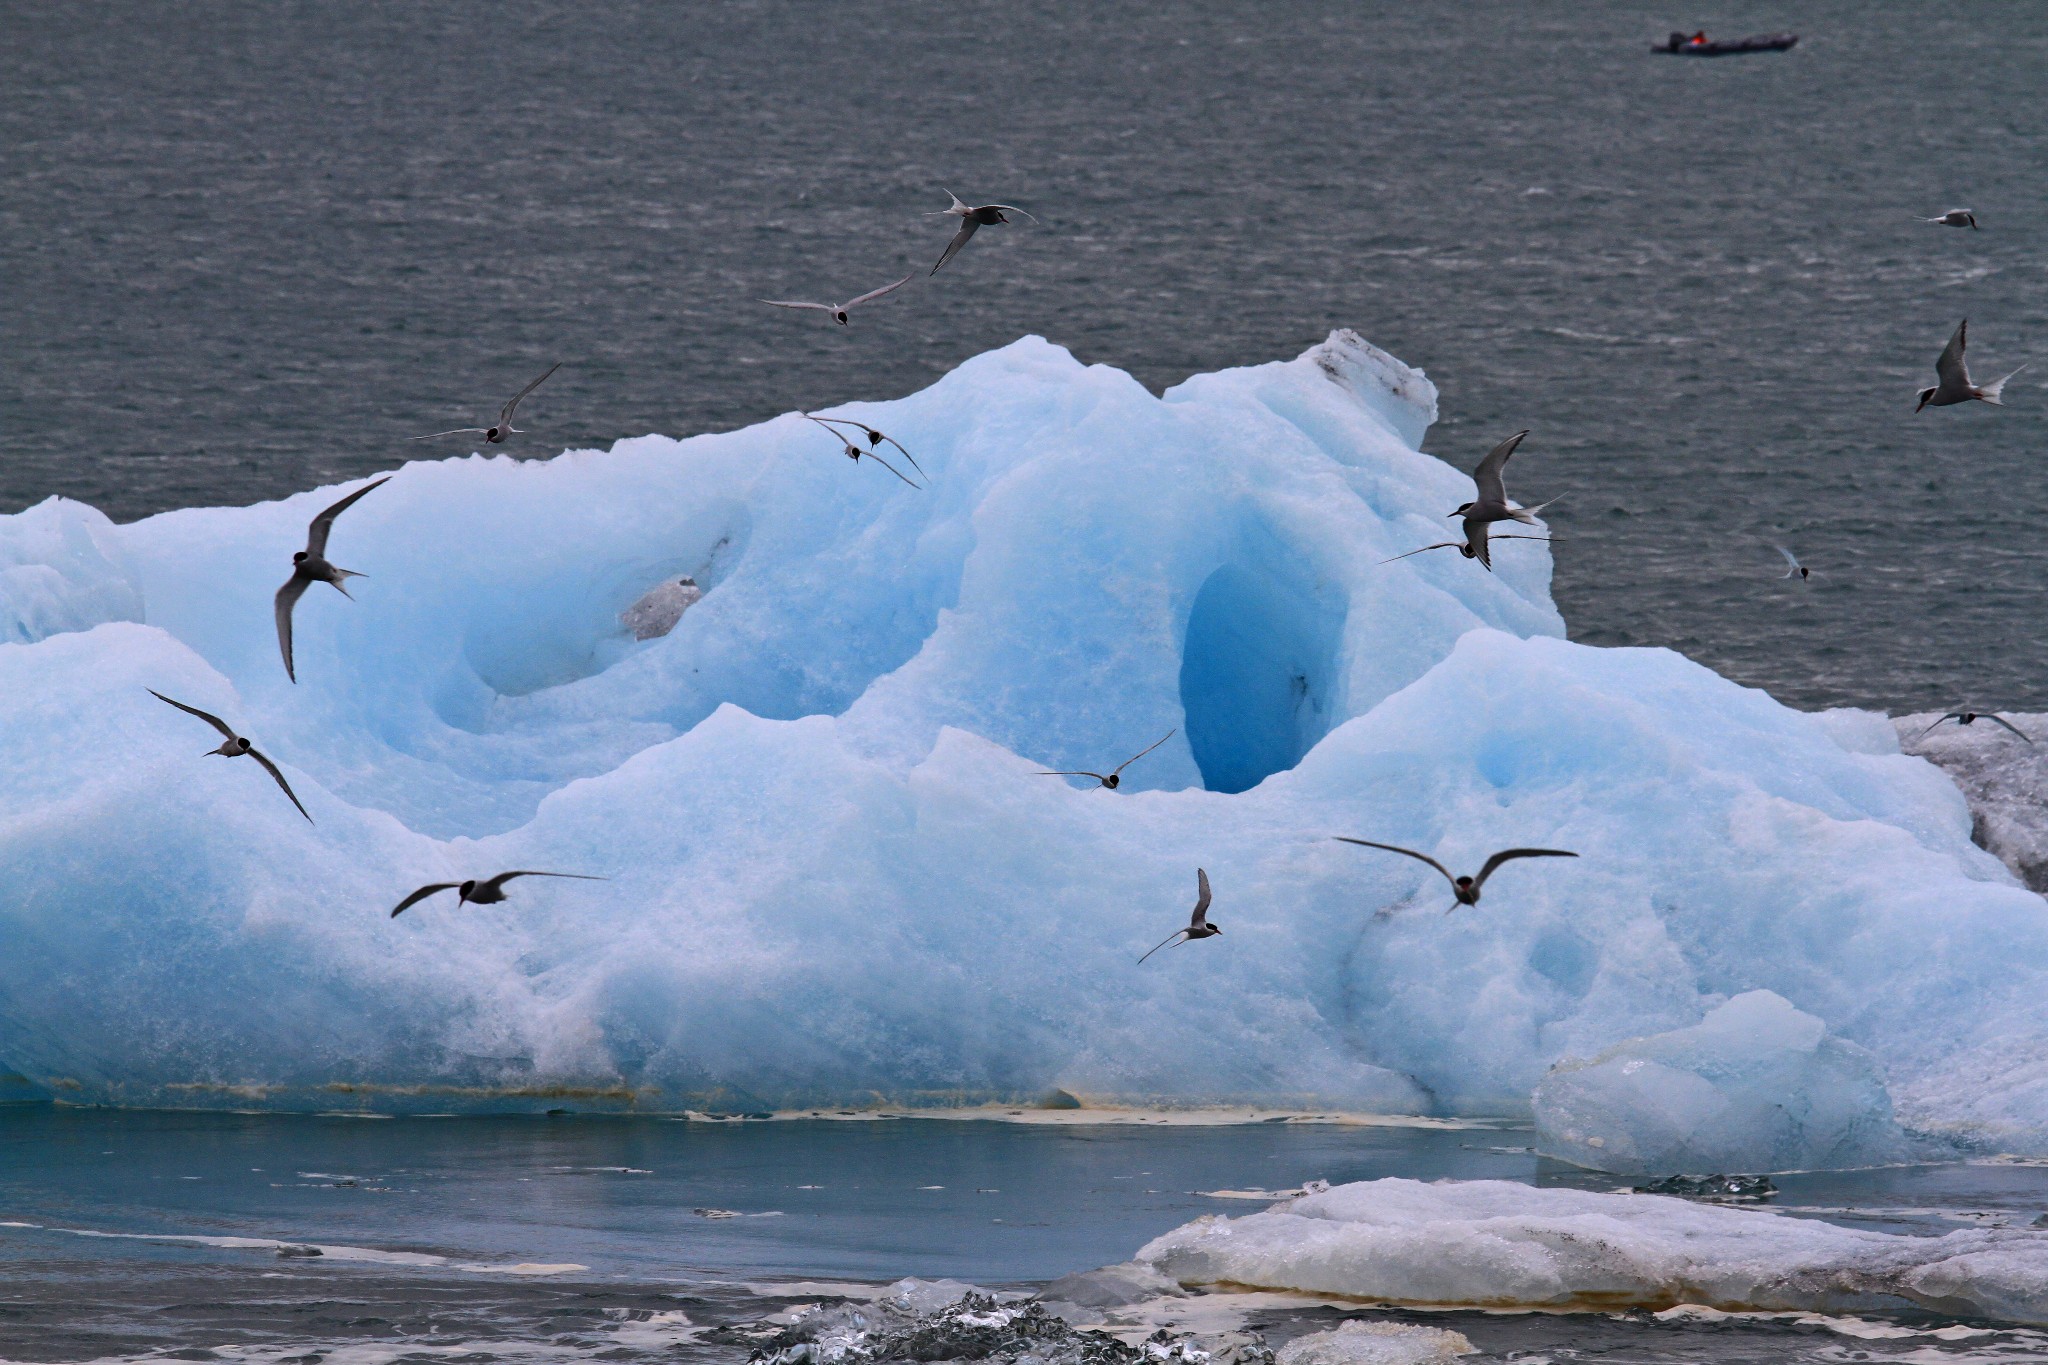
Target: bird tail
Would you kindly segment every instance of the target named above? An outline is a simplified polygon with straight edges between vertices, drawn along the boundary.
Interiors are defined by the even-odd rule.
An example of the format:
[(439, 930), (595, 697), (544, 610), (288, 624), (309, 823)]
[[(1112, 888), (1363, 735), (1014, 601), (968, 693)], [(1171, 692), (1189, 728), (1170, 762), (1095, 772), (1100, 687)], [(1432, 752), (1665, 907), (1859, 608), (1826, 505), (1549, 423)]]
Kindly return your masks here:
[(1538, 515), (1545, 509), (1563, 498), (1567, 494), (1560, 494), (1542, 503), (1529, 507), (1511, 509), (1510, 516), (1516, 521), (1526, 524), (1535, 524)]
[(2028, 364), (2023, 364), (2014, 371), (1992, 383), (1980, 386), (1977, 391), (1977, 397), (1993, 405), (2002, 406), (2001, 394), (2005, 385), (2019, 373), (2028, 368)]

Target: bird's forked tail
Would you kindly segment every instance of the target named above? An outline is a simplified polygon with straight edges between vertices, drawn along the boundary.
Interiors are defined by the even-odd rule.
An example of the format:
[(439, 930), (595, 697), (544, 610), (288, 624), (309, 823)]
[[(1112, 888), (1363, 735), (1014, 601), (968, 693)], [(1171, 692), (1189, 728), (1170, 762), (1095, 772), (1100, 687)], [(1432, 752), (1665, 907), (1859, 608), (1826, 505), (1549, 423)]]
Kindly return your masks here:
[(1989, 384), (1977, 387), (1975, 396), (1993, 405), (2002, 406), (2001, 393), (2007, 382), (2028, 367), (2029, 361), (2007, 375)]
[(1510, 515), (1514, 520), (1526, 524), (1534, 524), (1539, 514), (1545, 509), (1563, 498), (1567, 494), (1560, 494), (1539, 504), (1529, 507), (1511, 509)]

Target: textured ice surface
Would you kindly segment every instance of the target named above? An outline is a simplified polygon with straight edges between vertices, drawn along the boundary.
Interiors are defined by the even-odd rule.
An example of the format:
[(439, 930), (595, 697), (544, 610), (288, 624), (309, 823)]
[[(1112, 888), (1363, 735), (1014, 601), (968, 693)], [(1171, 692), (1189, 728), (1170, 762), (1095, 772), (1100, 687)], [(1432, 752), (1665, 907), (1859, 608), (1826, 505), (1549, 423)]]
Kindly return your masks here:
[(1185, 1284), (1215, 1283), (1344, 1295), (1397, 1303), (1492, 1307), (1659, 1308), (1690, 1302), (1721, 1309), (1891, 1311), (1911, 1306), (2022, 1323), (2048, 1323), (2048, 1232), (1968, 1229), (1936, 1238), (1903, 1236), (1651, 1195), (1596, 1193), (1492, 1181), (1429, 1183), (1389, 1179), (1345, 1185), (1241, 1218), (1205, 1217), (1157, 1238), (1138, 1254)]
[(1350, 1321), (1333, 1330), (1295, 1338), (1275, 1354), (1276, 1365), (1435, 1365), (1439, 1362), (1451, 1362), (1476, 1350), (1461, 1333), (1444, 1329), (1390, 1323)]
[(1883, 1077), (1870, 1052), (1828, 1034), (1824, 1024), (1770, 991), (1755, 991), (1731, 998), (1695, 1026), (1616, 1044), (1592, 1059), (1562, 1061), (1536, 1088), (1532, 1100), (1542, 1151), (1585, 1166), (1631, 1175), (1806, 1170), (1882, 1164), (1904, 1158), (1908, 1147), (1895, 1122)]
[[(679, 442), (651, 436), (535, 462), (476, 457), (410, 464), (339, 519), (329, 555), (370, 577), (301, 600), (296, 688), (278, 663), (270, 599), (329, 488), (261, 507), (189, 509), (119, 528), (63, 503), (0, 519), (0, 561), (32, 587), (7, 603), (25, 643), (0, 644), (0, 1063), (73, 1100), (330, 1109), (605, 1108), (720, 1111), (1041, 1097), (1519, 1114), (1553, 1062), (1695, 1023), (1733, 994), (1768, 988), (1881, 1060), (1908, 1122), (1992, 1145), (2048, 1145), (2048, 1016), (2048, 916), (1969, 835), (1969, 812), (1945, 776), (1900, 753), (1883, 717), (1798, 714), (1668, 652), (1570, 645), (1548, 596), (1549, 546), (1504, 544), (1493, 575), (1451, 552), (1380, 562), (1443, 537), (1470, 478), (1413, 447), (1435, 413), (1428, 379), (1343, 333), (1298, 360), (1197, 377), (1161, 396), (1034, 338), (972, 360), (923, 393), (855, 409), (917, 453), (933, 484), (921, 492), (853, 462), (801, 417)], [(1413, 861), (1331, 841), (1339, 833), (1419, 846), (1463, 867), (1510, 843), (1575, 848), (1582, 858), (1507, 866), (1479, 908), (1446, 915), (1442, 883)], [(519, 866), (606, 875), (610, 882), (518, 881), (505, 905), (386, 912), (412, 886)], [(309, 827), (254, 766), (200, 758), (212, 736), (146, 687), (226, 715), (279, 761), (318, 823)], [(686, 574), (704, 590), (666, 635), (637, 642), (620, 613)], [(1211, 873), (1223, 936), (1134, 962), (1187, 915), (1197, 865)], [(1036, 772), (1114, 763), (1179, 727), (1114, 793)], [(1532, 495), (1565, 486), (1539, 431), (1515, 458)]]
[(1933, 712), (1894, 718), (1894, 724), (1904, 750), (1930, 759), (1954, 779), (1974, 812), (1974, 839), (1998, 857), (2027, 885), (2037, 891), (2048, 891), (2048, 757), (2048, 720), (2048, 714), (2004, 713), (2004, 718), (2038, 742), (2029, 745), (1989, 720), (1980, 718), (1967, 728), (1951, 720), (1930, 730), (1943, 713)]

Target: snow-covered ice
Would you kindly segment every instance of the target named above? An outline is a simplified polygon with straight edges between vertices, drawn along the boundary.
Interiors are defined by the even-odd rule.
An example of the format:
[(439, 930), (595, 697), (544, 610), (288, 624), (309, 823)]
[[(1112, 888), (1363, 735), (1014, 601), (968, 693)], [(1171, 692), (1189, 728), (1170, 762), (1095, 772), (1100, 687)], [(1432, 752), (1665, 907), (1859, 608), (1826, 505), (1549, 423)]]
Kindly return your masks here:
[[(1549, 595), (1550, 546), (1503, 544), (1493, 574), (1449, 551), (1380, 563), (1443, 537), (1470, 477), (1415, 448), (1436, 412), (1428, 379), (1344, 332), (1296, 360), (1196, 377), (1162, 395), (1034, 337), (974, 359), (922, 393), (853, 409), (906, 443), (933, 477), (922, 492), (852, 462), (800, 416), (682, 441), (650, 436), (534, 462), (483, 456), (408, 464), (336, 523), (333, 558), (371, 576), (299, 603), (296, 687), (278, 662), (270, 599), (330, 488), (255, 507), (186, 509), (123, 527), (62, 501), (0, 519), (0, 943), (0, 1066), (63, 1098), (104, 1102), (397, 1110), (612, 1108), (711, 1112), (1038, 1099), (1517, 1115), (1553, 1063), (1698, 1023), (1733, 995), (1768, 989), (1878, 1060), (1906, 1126), (1979, 1145), (2048, 1151), (2048, 915), (1979, 847), (1957, 789), (1868, 713), (1799, 714), (1669, 652), (1572, 645)], [(1513, 843), (1576, 849), (1580, 859), (1510, 864), (1462, 911), (1426, 867), (1330, 839), (1340, 833), (1419, 847), (1460, 865)], [(516, 882), (505, 905), (387, 912), (412, 886), (515, 866), (603, 874), (609, 882)], [(308, 826), (253, 765), (201, 761), (206, 728), (148, 696), (148, 687), (224, 715), (279, 761), (318, 824)], [(1133, 963), (1186, 916), (1196, 866), (1209, 870), (1223, 936)], [(687, 575), (703, 592), (666, 634), (638, 641), (620, 614)], [(1116, 762), (1177, 726), (1115, 793), (1036, 774)], [(1540, 430), (1515, 457), (1532, 494), (1566, 482)], [(1467, 468), (1490, 441), (1444, 451)]]
[(1906, 1157), (1909, 1146), (1896, 1124), (1882, 1073), (1868, 1051), (1828, 1034), (1824, 1023), (1769, 991), (1753, 991), (1728, 1000), (1695, 1026), (1617, 1044), (1591, 1059), (1566, 1059), (1537, 1086), (1531, 1101), (1543, 1152), (1581, 1165), (1624, 1174), (1771, 1172), (1880, 1165)]
[(1338, 1295), (1402, 1304), (1568, 1309), (1664, 1308), (1689, 1303), (1725, 1310), (1884, 1312), (1911, 1308), (2030, 1324), (2048, 1322), (2048, 1232), (1970, 1229), (1936, 1237), (1900, 1236), (1754, 1210), (1710, 1206), (1662, 1196), (1535, 1188), (1502, 1180), (1431, 1183), (1388, 1179), (1345, 1185), (1233, 1220), (1211, 1215), (1162, 1235), (1138, 1254), (1184, 1284), (1220, 1284)]

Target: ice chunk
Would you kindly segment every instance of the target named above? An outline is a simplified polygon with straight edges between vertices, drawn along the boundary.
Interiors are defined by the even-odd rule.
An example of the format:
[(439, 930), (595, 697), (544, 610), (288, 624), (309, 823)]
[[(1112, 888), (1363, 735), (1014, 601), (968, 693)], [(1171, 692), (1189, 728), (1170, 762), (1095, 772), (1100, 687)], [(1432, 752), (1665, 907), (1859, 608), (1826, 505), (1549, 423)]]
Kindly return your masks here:
[(1825, 1024), (1769, 990), (1734, 996), (1695, 1026), (1617, 1044), (1591, 1059), (1561, 1061), (1536, 1088), (1532, 1102), (1542, 1151), (1580, 1165), (1630, 1175), (1829, 1169), (1880, 1164), (1902, 1159), (1908, 1151), (1881, 1074), (1869, 1051), (1828, 1035)]
[(2048, 1232), (1971, 1229), (1936, 1237), (1903, 1236), (1657, 1196), (1546, 1189), (1499, 1181), (1425, 1183), (1392, 1179), (1352, 1184), (1235, 1220), (1208, 1215), (1150, 1242), (1138, 1254), (1185, 1284), (1223, 1283), (1415, 1304), (1508, 1308), (1663, 1308), (1686, 1302), (1727, 1310), (1894, 1311), (1909, 1307), (2023, 1323), (2048, 1323)]
[(1463, 1334), (1446, 1329), (1380, 1322), (1348, 1321), (1333, 1330), (1303, 1336), (1284, 1345), (1275, 1355), (1275, 1365), (1437, 1365), (1477, 1351)]
[[(142, 616), (0, 645), (0, 1063), (76, 1102), (404, 1111), (577, 1108), (739, 1113), (890, 1103), (1032, 1102), (1054, 1090), (1109, 1103), (1527, 1115), (1530, 1092), (1555, 1061), (1694, 1023), (1731, 994), (1766, 988), (1880, 1059), (1907, 1126), (2018, 1150), (2048, 1149), (2048, 1018), (2048, 915), (1980, 848), (1953, 783), (1870, 738), (1871, 722), (1799, 714), (1671, 653), (1570, 644), (1549, 596), (1549, 546), (1511, 542), (1489, 572), (1451, 552), (1380, 562), (1441, 537), (1471, 478), (1410, 444), (1430, 412), (1427, 380), (1340, 334), (1293, 360), (1194, 378), (1164, 396), (1035, 338), (974, 358), (920, 394), (851, 409), (915, 449), (933, 484), (916, 491), (855, 463), (800, 416), (681, 442), (651, 436), (537, 462), (477, 457), (410, 464), (336, 523), (332, 555), (371, 577), (300, 602), (296, 687), (278, 661), (269, 600), (331, 488), (256, 507), (191, 509), (86, 534), (98, 556), (37, 551), (86, 624), (141, 602)], [(1456, 911), (1427, 867), (1329, 839), (1339, 833), (1411, 845), (1466, 867), (1512, 844), (1575, 848), (1582, 857), (1504, 867), (1477, 909)], [(411, 887), (517, 866), (607, 875), (609, 882), (518, 881), (505, 905), (387, 912)], [(275, 757), (318, 823), (307, 825), (253, 766), (200, 758), (210, 736), (146, 688), (222, 714)], [(636, 642), (619, 619), (655, 585), (689, 575), (706, 591), (666, 635)], [(1186, 917), (1198, 865), (1211, 874), (1223, 936), (1134, 962)], [(1039, 772), (1110, 765), (1178, 727), (1113, 793)], [(0, 521), (0, 544), (43, 537), (34, 512)], [(1485, 438), (1445, 447), (1466, 468)]]
[(0, 518), (0, 643), (31, 643), (60, 633), (85, 630), (103, 622), (143, 620), (144, 598), (140, 580), (121, 545), (120, 530), (95, 508), (54, 496), (18, 514)]
[(1037, 1296), (1044, 1300), (1068, 1303), (1087, 1308), (1115, 1308), (1161, 1297), (1179, 1297), (1184, 1292), (1176, 1282), (1162, 1274), (1156, 1267), (1140, 1262), (1127, 1262), (1090, 1271), (1073, 1273), (1052, 1282)]
[(1987, 717), (1978, 717), (1968, 728), (1936, 712), (1894, 717), (1898, 742), (1908, 751), (1932, 761), (1956, 782), (1973, 812), (1973, 838), (2007, 865), (2024, 883), (2037, 892), (2048, 891), (2048, 770), (2048, 713), (2005, 713), (2001, 717), (2036, 742), (2028, 743)]

